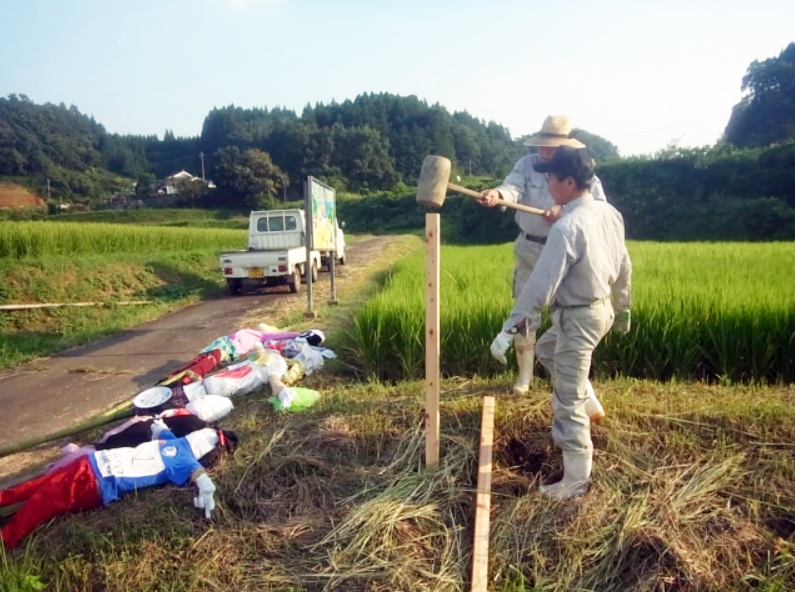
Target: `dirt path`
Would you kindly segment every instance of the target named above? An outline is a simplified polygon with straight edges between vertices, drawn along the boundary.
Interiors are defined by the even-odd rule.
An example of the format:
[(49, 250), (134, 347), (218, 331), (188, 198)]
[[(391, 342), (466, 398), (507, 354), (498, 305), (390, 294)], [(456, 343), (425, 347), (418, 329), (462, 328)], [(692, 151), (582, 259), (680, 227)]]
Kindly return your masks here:
[[(235, 297), (230, 296), (193, 305), (91, 345), (73, 349), (56, 356), (31, 362), (0, 374), (0, 408), (3, 412), (4, 429), (0, 436), (0, 446), (53, 432), (89, 417), (117, 403), (128, 400), (138, 392), (148, 387), (194, 356), (215, 338), (243, 327), (243, 320), (253, 309), (265, 310), (273, 325), (286, 315), (306, 309), (306, 293), (289, 294), (286, 287), (276, 287), (255, 295)], [(342, 287), (347, 280), (367, 272), (376, 254), (384, 249), (392, 237), (372, 237), (348, 246), (348, 265), (337, 267), (337, 285)], [(313, 293), (316, 302), (327, 300), (329, 292), (329, 273), (321, 273), (317, 291)], [(8, 459), (0, 459), (0, 476), (9, 473)]]

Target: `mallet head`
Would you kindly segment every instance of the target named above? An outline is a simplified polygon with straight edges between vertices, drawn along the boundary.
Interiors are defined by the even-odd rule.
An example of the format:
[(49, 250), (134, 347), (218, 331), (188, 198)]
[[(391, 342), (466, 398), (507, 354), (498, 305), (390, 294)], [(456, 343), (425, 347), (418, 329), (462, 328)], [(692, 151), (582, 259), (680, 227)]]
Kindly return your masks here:
[(451, 161), (445, 157), (429, 155), (424, 159), (417, 187), (417, 192), (416, 201), (421, 204), (436, 207), (441, 207), (444, 202), (448, 188), (448, 184), (451, 172)]

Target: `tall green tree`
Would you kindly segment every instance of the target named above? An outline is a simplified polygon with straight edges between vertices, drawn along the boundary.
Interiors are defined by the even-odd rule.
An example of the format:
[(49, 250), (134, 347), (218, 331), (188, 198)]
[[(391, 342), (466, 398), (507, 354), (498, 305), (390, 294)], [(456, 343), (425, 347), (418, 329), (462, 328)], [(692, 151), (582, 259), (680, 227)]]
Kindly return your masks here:
[(282, 170), (274, 164), (269, 154), (256, 149), (241, 150), (235, 146), (220, 149), (214, 153), (212, 173), (218, 197), (224, 200), (226, 206), (260, 209), (273, 203), (286, 182), (286, 176)]
[(725, 132), (725, 140), (739, 147), (759, 147), (786, 140), (795, 137), (795, 41), (781, 52), (779, 56), (761, 61), (754, 61), (749, 67), (742, 81), (742, 90), (747, 93), (734, 108)]

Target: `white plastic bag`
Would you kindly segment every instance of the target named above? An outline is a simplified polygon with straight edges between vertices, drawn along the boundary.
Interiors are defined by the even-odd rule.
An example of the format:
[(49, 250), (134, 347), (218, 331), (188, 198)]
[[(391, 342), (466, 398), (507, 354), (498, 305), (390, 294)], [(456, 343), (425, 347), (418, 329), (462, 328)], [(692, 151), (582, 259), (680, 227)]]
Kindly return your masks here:
[(267, 380), (268, 375), (267, 368), (256, 365), (245, 363), (220, 372), (204, 379), (204, 385), (208, 395), (216, 395), (228, 397), (246, 394), (263, 385)]
[(233, 408), (233, 404), (229, 398), (215, 395), (209, 395), (196, 399), (190, 402), (186, 405), (186, 409), (199, 418), (209, 423), (217, 421), (229, 414)]
[(318, 371), (323, 368), (324, 362), (323, 355), (318, 351), (307, 345), (294, 357), (294, 360), (300, 363), (306, 375), (311, 375), (313, 372)]

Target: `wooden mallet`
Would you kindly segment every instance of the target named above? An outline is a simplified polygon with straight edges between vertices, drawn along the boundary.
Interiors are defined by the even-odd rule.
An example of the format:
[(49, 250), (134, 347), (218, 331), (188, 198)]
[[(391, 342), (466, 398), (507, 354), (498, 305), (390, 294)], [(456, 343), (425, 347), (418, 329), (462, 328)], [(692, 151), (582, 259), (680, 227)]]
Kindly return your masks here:
[[(433, 207), (441, 207), (444, 203), (447, 191), (453, 191), (476, 199), (481, 197), (481, 193), (448, 182), (451, 172), (451, 161), (445, 157), (429, 155), (424, 159), (418, 184), (416, 201), (421, 204)], [(537, 215), (543, 215), (545, 211), (540, 209), (499, 199), (497, 205)]]

